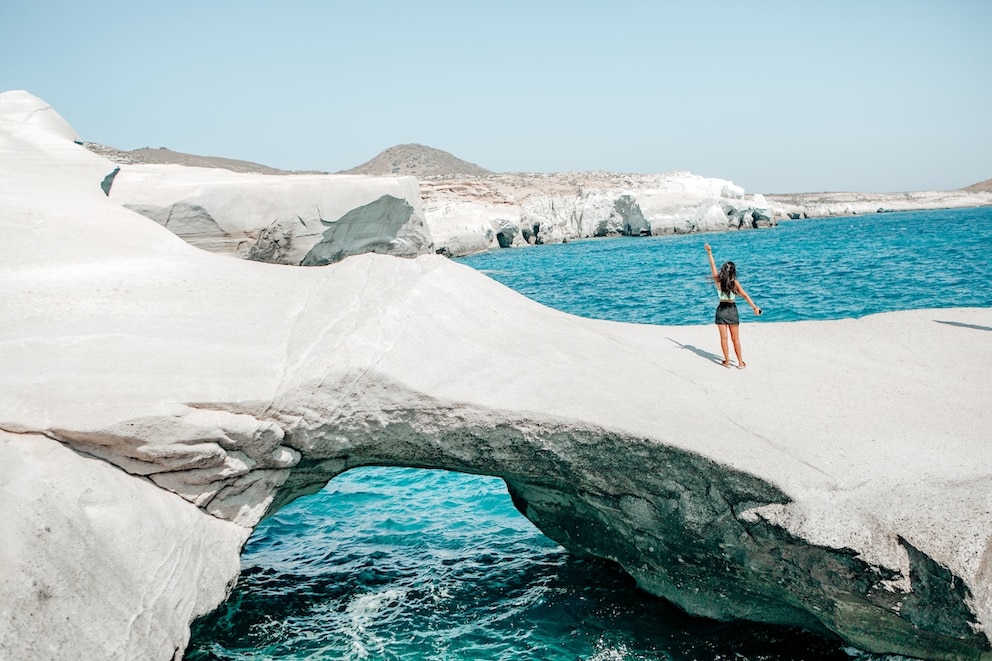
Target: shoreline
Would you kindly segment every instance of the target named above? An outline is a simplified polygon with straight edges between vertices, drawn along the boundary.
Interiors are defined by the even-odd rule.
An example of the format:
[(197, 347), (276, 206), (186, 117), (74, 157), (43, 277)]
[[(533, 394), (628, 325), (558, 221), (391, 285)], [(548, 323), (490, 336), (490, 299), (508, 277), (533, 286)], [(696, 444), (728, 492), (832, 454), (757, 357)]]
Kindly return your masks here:
[[(849, 192), (748, 193), (732, 182), (680, 170), (656, 174), (616, 173), (600, 171), (540, 173), (519, 172), (421, 175), (321, 173), (329, 182), (363, 176), (383, 183), (409, 181), (412, 189), (417, 190), (424, 223), (429, 233), (422, 250), (456, 258), (492, 249), (624, 235), (644, 236), (716, 232), (766, 228), (786, 219), (799, 220), (898, 212), (992, 206), (992, 192), (984, 181), (961, 190), (882, 193)], [(78, 144), (135, 174), (151, 178), (131, 193), (133, 208), (157, 220), (162, 211), (139, 209), (162, 196), (155, 178), (166, 175), (158, 169), (178, 166), (205, 173), (210, 170), (284, 179), (289, 187), (296, 178), (315, 174), (308, 171), (284, 171), (245, 161), (185, 154), (162, 148), (127, 151), (76, 140)], [(272, 228), (246, 230), (242, 222), (221, 222), (217, 227), (209, 215), (192, 227), (169, 228), (198, 247), (211, 251), (269, 261), (275, 253), (285, 252), (285, 245), (268, 245)], [(218, 200), (208, 201), (189, 191), (190, 200), (169, 198), (166, 203), (181, 206), (186, 202), (212, 207), (226, 204)], [(293, 223), (279, 225), (277, 234), (299, 235), (300, 229)], [(235, 187), (244, 185), (236, 175), (220, 178)], [(117, 184), (112, 197), (119, 198), (121, 184)], [(328, 213), (320, 219), (333, 222), (335, 218)], [(283, 254), (277, 261), (294, 261)]]

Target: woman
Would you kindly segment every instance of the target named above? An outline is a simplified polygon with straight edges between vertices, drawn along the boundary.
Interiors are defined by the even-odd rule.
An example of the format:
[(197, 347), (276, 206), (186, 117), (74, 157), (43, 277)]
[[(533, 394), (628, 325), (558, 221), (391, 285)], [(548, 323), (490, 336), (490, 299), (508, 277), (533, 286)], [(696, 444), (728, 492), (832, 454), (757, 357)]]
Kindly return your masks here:
[(735, 299), (737, 295), (742, 296), (751, 306), (755, 314), (760, 316), (762, 312), (754, 303), (737, 280), (735, 263), (731, 261), (726, 262), (717, 271), (710, 244), (704, 244), (708, 255), (713, 277), (719, 296), (719, 304), (716, 311), (715, 319), (719, 329), (721, 345), (724, 359), (721, 365), (730, 368), (730, 361), (728, 343), (728, 332), (733, 343), (739, 369), (743, 369), (747, 366), (742, 357), (739, 335), (739, 317)]

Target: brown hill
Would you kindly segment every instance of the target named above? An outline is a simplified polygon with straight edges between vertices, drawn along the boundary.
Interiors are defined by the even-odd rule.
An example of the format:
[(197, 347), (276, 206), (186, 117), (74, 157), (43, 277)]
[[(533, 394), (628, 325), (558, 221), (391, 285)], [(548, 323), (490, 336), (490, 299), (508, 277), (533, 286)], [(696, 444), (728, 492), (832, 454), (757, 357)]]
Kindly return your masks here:
[(491, 174), (491, 171), (469, 162), (460, 159), (445, 151), (418, 144), (404, 144), (387, 149), (366, 163), (342, 172), (349, 174), (383, 175), (402, 176), (407, 175), (419, 177), (440, 177), (456, 175), (480, 175)]
[(146, 147), (129, 151), (121, 150), (96, 143), (84, 142), (84, 146), (116, 163), (123, 164), (147, 163), (154, 164), (175, 164), (187, 166), (226, 169), (235, 172), (269, 174), (289, 174), (294, 173), (251, 162), (219, 157), (201, 156), (172, 151), (164, 147), (156, 149)]
[(992, 178), (987, 180), (983, 181), (964, 188), (962, 190), (970, 192), (992, 192)]

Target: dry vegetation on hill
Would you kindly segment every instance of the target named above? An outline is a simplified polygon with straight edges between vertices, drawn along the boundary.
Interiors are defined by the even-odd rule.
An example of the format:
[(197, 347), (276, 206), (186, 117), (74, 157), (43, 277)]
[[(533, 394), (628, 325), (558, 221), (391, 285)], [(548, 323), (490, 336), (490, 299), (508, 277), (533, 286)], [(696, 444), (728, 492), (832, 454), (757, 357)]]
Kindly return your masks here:
[(445, 151), (417, 144), (405, 144), (392, 147), (384, 151), (366, 163), (344, 171), (348, 174), (358, 174), (404, 176), (408, 175), (427, 178), (463, 175), (480, 175), (491, 174), (491, 171), (469, 162), (460, 159)]
[[(424, 180), (441, 180), (462, 177), (477, 177), (491, 175), (496, 179), (508, 177), (463, 160), (445, 151), (418, 144), (402, 144), (387, 149), (365, 163), (340, 172), (342, 174), (360, 174), (382, 176), (414, 176)], [(218, 157), (200, 156), (173, 151), (163, 147), (156, 149), (147, 147), (130, 151), (125, 151), (91, 142), (83, 142), (87, 148), (119, 164), (152, 163), (220, 168), (238, 172), (269, 174), (310, 174), (318, 171), (286, 171), (247, 161)], [(972, 193), (992, 192), (992, 178), (959, 190)], [(584, 173), (590, 177), (606, 178), (612, 181), (617, 177), (635, 177), (639, 175), (622, 175), (618, 173)], [(517, 175), (531, 178), (558, 180), (563, 173)], [(786, 201), (796, 196), (818, 195), (807, 193), (795, 193), (768, 196), (780, 201)], [(873, 194), (819, 193), (826, 197), (849, 196), (872, 197)]]
[(202, 156), (173, 151), (163, 147), (155, 149), (147, 147), (129, 151), (121, 150), (96, 143), (84, 142), (83, 145), (92, 151), (118, 164), (175, 164), (194, 167), (217, 168), (243, 173), (274, 174), (292, 174), (293, 172), (281, 170), (264, 165), (247, 161), (218, 157)]
[(982, 181), (962, 189), (969, 192), (992, 192), (992, 179), (987, 179), (989, 180)]

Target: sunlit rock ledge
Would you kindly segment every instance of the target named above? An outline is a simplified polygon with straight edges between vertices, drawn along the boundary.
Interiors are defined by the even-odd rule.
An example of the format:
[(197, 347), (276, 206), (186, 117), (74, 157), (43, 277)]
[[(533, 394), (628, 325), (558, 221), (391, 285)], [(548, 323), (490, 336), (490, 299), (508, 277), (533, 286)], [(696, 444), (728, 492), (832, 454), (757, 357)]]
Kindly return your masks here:
[(0, 521), (0, 656), (7, 658), (178, 658), (187, 645), (190, 621), (219, 604), (237, 577), (239, 551), (259, 519), (352, 466), (375, 464), (442, 468), (503, 477), (520, 511), (571, 551), (616, 560), (646, 589), (700, 615), (796, 624), (841, 637), (859, 648), (937, 659), (992, 657), (992, 448), (981, 425), (992, 397), (992, 311), (988, 309), (921, 310), (830, 322), (747, 325), (748, 370), (725, 370), (715, 362), (715, 332), (709, 327), (663, 327), (585, 320), (542, 307), (459, 264), (431, 255), (410, 259), (368, 254), (312, 269), (229, 259), (193, 248), (164, 228), (120, 206), (100, 190), (108, 162), (73, 143), (72, 129), (51, 109), (0, 96), (0, 305)]
[(435, 252), (433, 240), (424, 218), (417, 180), (411, 177), (379, 178), (350, 175), (283, 174), (240, 173), (222, 169), (160, 164), (135, 164), (114, 168), (103, 186), (110, 199), (162, 225), (193, 245), (214, 252), (271, 263), (309, 266), (329, 264), (351, 255), (372, 252), (408, 257)]

